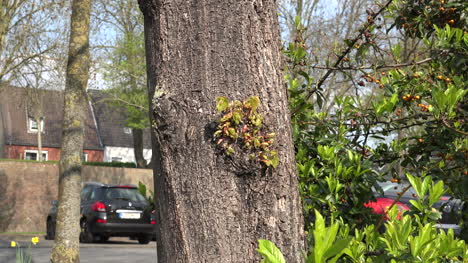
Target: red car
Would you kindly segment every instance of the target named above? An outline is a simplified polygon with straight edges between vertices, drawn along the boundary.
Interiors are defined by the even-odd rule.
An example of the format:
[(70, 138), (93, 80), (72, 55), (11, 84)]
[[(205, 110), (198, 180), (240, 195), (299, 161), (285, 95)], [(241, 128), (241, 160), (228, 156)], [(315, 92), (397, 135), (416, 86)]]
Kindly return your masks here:
[[(446, 231), (451, 228), (457, 236), (461, 230), (460, 223), (464, 204), (461, 200), (453, 198), (447, 195), (443, 195), (438, 202), (433, 205), (433, 208), (437, 209), (442, 213), (442, 217), (436, 225), (437, 228)], [(383, 193), (377, 193), (375, 190), (376, 201), (369, 201), (363, 206), (372, 208), (374, 213), (383, 215), (391, 204), (408, 185), (407, 183), (396, 183), (388, 181), (379, 184), (383, 191)], [(399, 211), (398, 219), (406, 211), (410, 209), (411, 205), (410, 200), (416, 199), (416, 193), (412, 187), (411, 187), (402, 195), (396, 205)]]
[[(393, 199), (383, 197), (380, 197), (376, 198), (376, 201), (370, 201), (364, 204), (365, 207), (373, 209), (373, 213), (378, 214), (384, 215), (384, 214), (388, 213), (388, 210), (395, 200)], [(398, 219), (400, 219), (402, 214), (406, 211), (410, 209), (408, 206), (400, 202), (396, 202), (395, 206), (396, 206), (399, 211), (397, 218)]]

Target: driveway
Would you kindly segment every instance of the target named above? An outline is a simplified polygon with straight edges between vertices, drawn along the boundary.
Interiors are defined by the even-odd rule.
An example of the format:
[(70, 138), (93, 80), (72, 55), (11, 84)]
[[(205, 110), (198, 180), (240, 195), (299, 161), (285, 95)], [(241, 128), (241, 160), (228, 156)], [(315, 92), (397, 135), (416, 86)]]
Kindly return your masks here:
[[(140, 245), (137, 241), (124, 238), (115, 237), (104, 243), (84, 244), (80, 244), (80, 263), (106, 263), (129, 262), (156, 263), (156, 242), (151, 242), (146, 245)], [(27, 247), (30, 242), (32, 236), (18, 236), (0, 235), (0, 263), (16, 263), (15, 257), (16, 249), (10, 247), (10, 241), (15, 240), (20, 243), (22, 247), (25, 246)], [(31, 250), (34, 263), (49, 263), (51, 250), (53, 245), (53, 241), (47, 240), (40, 236), (40, 242), (36, 245), (32, 245)]]

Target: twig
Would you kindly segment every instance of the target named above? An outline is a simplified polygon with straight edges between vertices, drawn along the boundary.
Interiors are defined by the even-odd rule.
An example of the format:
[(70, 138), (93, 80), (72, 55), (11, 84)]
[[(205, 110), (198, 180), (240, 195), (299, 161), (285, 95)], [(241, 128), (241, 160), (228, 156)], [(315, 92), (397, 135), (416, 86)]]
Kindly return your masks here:
[[(415, 114), (417, 115), (413, 115), (395, 119), (389, 119), (388, 121), (376, 120), (372, 122), (357, 122), (353, 124), (349, 124), (344, 122), (340, 122), (343, 124), (349, 126), (354, 126), (371, 125), (386, 124), (388, 125), (393, 124), (399, 122), (406, 122), (409, 120), (411, 120), (424, 117), (429, 117), (433, 115), (423, 114)], [(297, 124), (302, 125), (317, 125), (322, 124), (326, 122), (333, 122), (339, 124), (340, 124), (338, 120), (329, 119), (325, 121), (316, 122), (314, 121), (307, 122), (303, 121), (297, 122)], [(412, 125), (407, 127), (411, 127), (414, 125), (421, 125), (429, 122), (433, 122), (433, 120), (427, 120), (429, 121), (410, 124), (408, 125)], [(408, 126), (403, 126), (406, 127)]]
[(394, 68), (398, 68), (402, 67), (413, 66), (423, 64), (432, 61), (432, 58), (427, 58), (420, 61), (407, 63), (403, 63), (391, 65), (382, 65), (372, 66), (352, 67), (335, 67), (319, 66), (321, 65), (315, 66), (310, 66), (311, 68), (318, 69), (337, 70), (354, 70), (359, 71), (357, 70), (371, 69), (375, 69)]
[(468, 134), (468, 133), (457, 129), (451, 126), (450, 125), (444, 117), (441, 120), (442, 124), (447, 128), (453, 131), (461, 134), (467, 136)]
[[(426, 121), (428, 122), (424, 122), (416, 123), (408, 125), (391, 128), (387, 129), (383, 129), (379, 131), (373, 132), (369, 132), (369, 136), (370, 135), (380, 134), (386, 132), (388, 133), (394, 131), (403, 129), (407, 129), (413, 127), (426, 124), (432, 123), (434, 121)], [(427, 126), (427, 128), (435, 128), (438, 126)], [(347, 136), (347, 137), (351, 137), (354, 135), (349, 135), (351, 136)]]
[(112, 96), (111, 98), (104, 98), (99, 101), (101, 101), (105, 102), (106, 101), (116, 101), (124, 104), (128, 106), (131, 106), (143, 111), (147, 111), (148, 109), (140, 105), (135, 104), (122, 99), (117, 97), (113, 95)]
[(375, 231), (379, 231), (378, 230), (381, 226), (383, 223), (383, 222), (387, 216), (387, 214), (395, 205), (401, 198), (404, 193), (411, 188), (411, 185), (409, 185), (403, 189), (402, 190), (398, 195), (397, 197), (384, 213), (380, 219), (375, 229)]

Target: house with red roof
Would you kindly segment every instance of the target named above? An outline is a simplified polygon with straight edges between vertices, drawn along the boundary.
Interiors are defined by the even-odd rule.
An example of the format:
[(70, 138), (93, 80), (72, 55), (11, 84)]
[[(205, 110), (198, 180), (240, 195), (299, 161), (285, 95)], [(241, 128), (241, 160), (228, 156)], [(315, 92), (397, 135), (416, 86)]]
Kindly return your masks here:
[[(0, 158), (38, 160), (39, 144), (41, 144), (43, 160), (58, 161), (60, 157), (63, 115), (63, 91), (25, 88), (0, 86)], [(106, 102), (110, 99), (105, 92), (98, 90), (89, 90), (88, 95), (88, 100), (84, 134), (83, 160), (90, 162), (135, 162), (132, 131), (126, 124), (126, 114), (124, 109), (115, 107)], [(150, 162), (152, 152), (151, 147), (150, 130), (146, 128), (143, 132), (143, 154), (146, 161)], [(40, 120), (38, 124), (38, 114)]]
[[(42, 152), (43, 160), (57, 161), (60, 160), (60, 152), (62, 131), (63, 111), (63, 91), (38, 89), (34, 90), (29, 88), (7, 87), (4, 86), (0, 88), (0, 158), (17, 159), (38, 160), (38, 151), (39, 139), (42, 146)], [(87, 108), (84, 131), (83, 161), (100, 162), (104, 161), (104, 148), (98, 130), (91, 103), (88, 103)], [(35, 101), (31, 101), (31, 94), (34, 94)], [(36, 116), (40, 115), (40, 120), (38, 124)], [(40, 137), (38, 135), (40, 129)]]

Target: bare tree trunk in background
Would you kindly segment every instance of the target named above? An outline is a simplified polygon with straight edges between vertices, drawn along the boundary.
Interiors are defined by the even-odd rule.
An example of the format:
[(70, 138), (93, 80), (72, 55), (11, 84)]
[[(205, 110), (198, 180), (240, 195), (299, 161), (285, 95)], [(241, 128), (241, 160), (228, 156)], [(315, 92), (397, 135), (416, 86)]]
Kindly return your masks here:
[(35, 119), (37, 123), (38, 127), (37, 133), (37, 137), (38, 153), (38, 161), (43, 161), (42, 150), (42, 131), (43, 129), (41, 120), (44, 119), (41, 117), (36, 117)]
[(71, 26), (65, 91), (64, 100), (64, 118), (62, 135), (61, 156), (59, 167), (59, 200), (56, 229), (56, 236), (51, 256), (51, 261), (55, 263), (62, 262), (79, 262), (80, 204), (81, 176), (81, 165), (84, 137), (84, 124), (86, 109), (86, 90), (89, 73), (89, 66), (90, 62), (89, 51), (89, 30), (90, 20), (91, 0), (74, 0), (72, 4), (72, 9)]
[[(303, 220), (299, 194), (286, 88), (283, 84), (281, 47), (275, 1), (227, 1), (221, 0), (187, 1), (139, 0), (145, 19), (145, 32), (149, 90), (151, 105), (155, 190), (158, 213), (158, 262), (260, 262), (260, 257), (256, 251), (257, 239), (268, 239), (274, 242), (284, 253), (288, 263), (303, 262), (304, 243)], [(221, 96), (241, 100), (253, 95), (261, 98), (260, 112), (264, 115), (264, 123), (273, 132), (277, 133), (276, 142), (280, 163), (277, 169), (237, 176), (235, 168), (225, 161), (225, 156), (217, 151), (212, 141), (218, 115), (215, 110), (215, 98)]]
[(36, 133), (38, 151), (37, 154), (37, 161), (43, 161), (42, 152), (42, 132), (44, 128), (42, 124), (44, 108), (44, 96), (43, 91), (40, 86), (41, 78), (40, 74), (31, 74), (33, 75), (23, 77), (27, 80), (28, 85), (26, 91), (26, 106), (27, 110), (28, 122), (30, 117), (36, 122), (37, 126), (37, 135)]
[(146, 160), (144, 159), (143, 148), (143, 130), (141, 129), (132, 128), (133, 143), (135, 160), (138, 168), (146, 168), (147, 166)]

